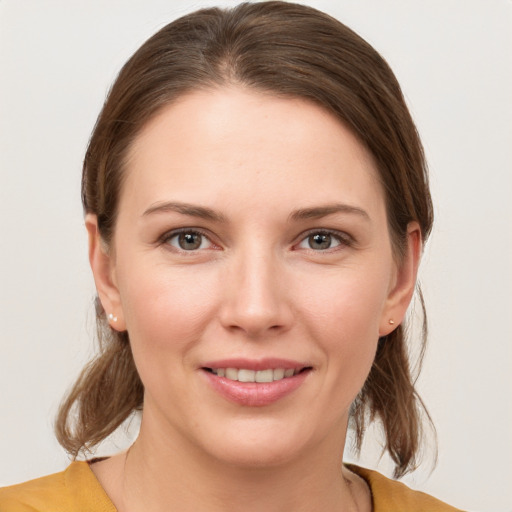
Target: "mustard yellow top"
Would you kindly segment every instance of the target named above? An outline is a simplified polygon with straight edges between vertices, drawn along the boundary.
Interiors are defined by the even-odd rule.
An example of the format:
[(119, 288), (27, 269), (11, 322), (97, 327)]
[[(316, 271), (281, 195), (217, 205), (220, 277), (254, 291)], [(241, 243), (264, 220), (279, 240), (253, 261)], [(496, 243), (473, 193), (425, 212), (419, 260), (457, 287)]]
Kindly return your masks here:
[[(0, 489), (0, 512), (116, 512), (116, 509), (94, 475), (87, 462), (77, 462), (70, 463), (65, 471), (20, 484)], [(377, 472), (351, 465), (350, 469), (367, 481), (371, 490), (373, 505), (373, 512), (458, 512), (456, 509), (424, 493), (412, 490), (402, 483), (388, 479)]]

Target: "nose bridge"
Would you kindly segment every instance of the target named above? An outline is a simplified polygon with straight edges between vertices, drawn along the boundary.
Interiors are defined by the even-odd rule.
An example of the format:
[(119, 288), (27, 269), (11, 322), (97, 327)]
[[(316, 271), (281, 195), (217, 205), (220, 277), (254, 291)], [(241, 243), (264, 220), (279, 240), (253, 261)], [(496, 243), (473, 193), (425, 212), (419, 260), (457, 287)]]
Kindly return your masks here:
[(251, 244), (244, 246), (234, 254), (228, 271), (226, 287), (226, 294), (223, 306), (222, 317), (223, 323), (227, 328), (241, 330), (251, 336), (257, 336), (270, 330), (276, 331), (286, 329), (292, 318), (285, 290), (283, 270), (281, 262), (271, 247), (263, 243), (258, 243), (253, 240)]

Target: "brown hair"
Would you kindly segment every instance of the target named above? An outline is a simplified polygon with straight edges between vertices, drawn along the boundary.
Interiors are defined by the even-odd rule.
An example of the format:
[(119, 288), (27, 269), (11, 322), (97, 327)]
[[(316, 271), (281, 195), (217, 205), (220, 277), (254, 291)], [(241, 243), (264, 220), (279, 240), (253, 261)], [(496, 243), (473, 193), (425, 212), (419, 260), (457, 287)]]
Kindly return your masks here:
[[(124, 159), (131, 144), (142, 128), (160, 109), (188, 91), (234, 84), (280, 96), (305, 98), (330, 111), (354, 133), (373, 155), (384, 187), (391, 236), (397, 259), (403, 254), (408, 223), (413, 220), (419, 223), (424, 241), (429, 236), (433, 218), (425, 160), (420, 140), (396, 79), (383, 58), (365, 41), (337, 20), (310, 7), (285, 2), (271, 1), (243, 4), (231, 9), (208, 8), (185, 16), (167, 25), (147, 41), (125, 64), (111, 90), (94, 129), (84, 161), (82, 184), (82, 198), (85, 211), (97, 215), (99, 230), (104, 241), (108, 246), (114, 230), (118, 203), (124, 175)], [(143, 387), (134, 365), (127, 332), (119, 333), (109, 328), (102, 305), (96, 300), (100, 353), (84, 370), (60, 409), (56, 425), (58, 441), (74, 455), (99, 443), (118, 427), (135, 409), (143, 408)], [(400, 476), (415, 467), (421, 435), (420, 411), (422, 404), (414, 388), (405, 336), (405, 325), (401, 325), (379, 343), (373, 367), (352, 409), (352, 419), (356, 434), (356, 445), (360, 450), (366, 425), (377, 418), (382, 423), (386, 441), (385, 446), (395, 464), (395, 475)], [(425, 339), (423, 335), (419, 354), (424, 351)]]

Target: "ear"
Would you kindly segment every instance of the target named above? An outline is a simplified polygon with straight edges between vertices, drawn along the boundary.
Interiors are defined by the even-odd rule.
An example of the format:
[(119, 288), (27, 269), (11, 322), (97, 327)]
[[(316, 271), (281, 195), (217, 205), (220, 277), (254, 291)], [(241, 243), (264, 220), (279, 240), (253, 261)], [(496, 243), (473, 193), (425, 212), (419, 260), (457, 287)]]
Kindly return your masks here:
[(125, 331), (126, 329), (121, 303), (120, 296), (115, 280), (115, 259), (102, 240), (98, 229), (97, 216), (93, 214), (86, 214), (85, 219), (86, 228), (88, 232), (89, 260), (93, 275), (98, 295), (110, 325), (114, 329), (118, 331)]
[(418, 222), (410, 222), (407, 231), (407, 246), (402, 260), (396, 269), (396, 273), (390, 287), (390, 289), (382, 315), (379, 330), (379, 337), (385, 336), (398, 327), (403, 320), (415, 290), (417, 276), (422, 250), (422, 238), (420, 228)]

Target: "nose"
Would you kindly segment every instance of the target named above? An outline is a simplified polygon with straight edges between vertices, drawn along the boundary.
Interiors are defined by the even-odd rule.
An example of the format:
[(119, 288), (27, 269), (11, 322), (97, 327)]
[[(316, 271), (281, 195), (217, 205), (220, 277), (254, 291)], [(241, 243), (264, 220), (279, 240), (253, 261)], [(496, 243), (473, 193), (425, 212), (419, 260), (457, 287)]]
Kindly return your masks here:
[(285, 272), (277, 260), (265, 253), (253, 254), (240, 254), (229, 267), (223, 287), (223, 298), (220, 313), (220, 321), (225, 328), (234, 332), (240, 332), (251, 338), (258, 338), (287, 331), (293, 323), (293, 314), (289, 294), (289, 289), (286, 285)]

